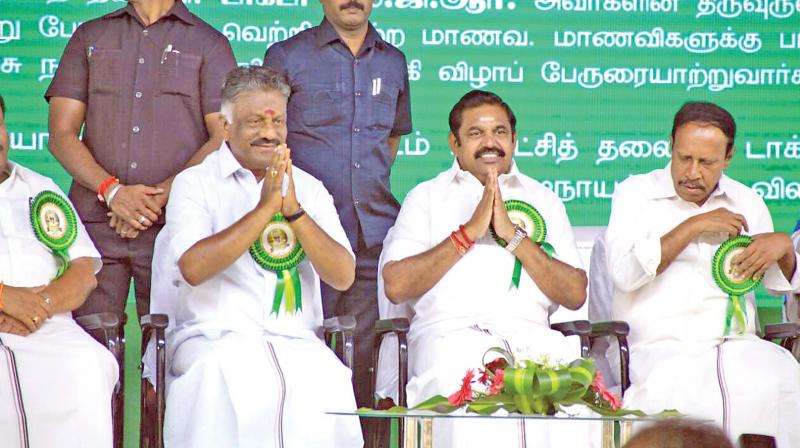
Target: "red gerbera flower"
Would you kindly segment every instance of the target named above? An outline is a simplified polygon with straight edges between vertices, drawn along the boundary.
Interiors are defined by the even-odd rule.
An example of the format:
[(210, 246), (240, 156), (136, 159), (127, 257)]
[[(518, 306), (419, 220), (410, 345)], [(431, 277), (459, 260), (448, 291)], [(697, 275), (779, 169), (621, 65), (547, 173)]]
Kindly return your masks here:
[(486, 369), (487, 370), (493, 373), (498, 369), (503, 369), (507, 367), (508, 363), (505, 358), (497, 358), (492, 361), (488, 363), (485, 365)]
[(497, 369), (494, 374), (491, 384), (487, 393), (487, 396), (493, 396), (498, 394), (503, 391), (504, 383), (504, 369)]
[(484, 385), (488, 384), (490, 379), (489, 374), (490, 373), (488, 369), (484, 370), (485, 369), (479, 369), (479, 373), (478, 382)]
[(612, 393), (605, 387), (603, 383), (602, 378), (600, 371), (596, 371), (595, 377), (591, 386), (594, 390), (600, 394), (601, 398), (609, 404), (613, 411), (622, 408), (622, 402), (617, 396)]
[(454, 393), (448, 397), (448, 403), (452, 406), (460, 407), (467, 401), (471, 401), (472, 397), (472, 389), (471, 385), (473, 381), (474, 373), (473, 369), (469, 369), (466, 374), (462, 381), (462, 385), (460, 390)]

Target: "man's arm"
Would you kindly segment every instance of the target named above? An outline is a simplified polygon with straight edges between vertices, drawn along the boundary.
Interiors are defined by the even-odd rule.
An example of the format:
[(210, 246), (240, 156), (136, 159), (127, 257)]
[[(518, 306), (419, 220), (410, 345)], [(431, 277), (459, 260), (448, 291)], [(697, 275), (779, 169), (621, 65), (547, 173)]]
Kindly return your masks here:
[(656, 274), (662, 273), (688, 245), (694, 239), (702, 232), (710, 232), (727, 233), (732, 237), (738, 235), (743, 229), (748, 231), (748, 224), (743, 216), (732, 212), (724, 208), (719, 208), (712, 211), (689, 218), (661, 237), (661, 259)]
[(71, 261), (68, 270), (60, 277), (44, 287), (16, 287), (5, 285), (3, 291), (4, 313), (14, 318), (24, 325), (32, 332), (39, 328), (45, 320), (55, 314), (74, 310), (81, 305), (96, 286), (96, 279), (94, 273), (94, 265), (91, 259), (86, 257), (82, 257)]
[[(347, 250), (327, 233), (306, 213), (290, 224), (315, 270), (323, 281), (339, 291), (347, 290), (352, 284), (355, 278), (355, 260)], [(287, 148), (286, 153), (287, 173), (289, 177), (289, 185), (286, 197), (284, 198), (281, 211), (286, 216), (290, 216), (298, 212), (301, 206), (297, 201), (291, 161), (288, 157), (290, 152)]]
[(200, 240), (179, 256), (178, 266), (183, 277), (191, 286), (197, 286), (224, 270), (234, 263), (252, 244), (259, 237), (274, 214), (280, 211), (282, 202), (281, 193), (282, 179), (286, 169), (286, 165), (277, 165), (278, 175), (265, 177), (263, 182), (261, 198), (255, 209), (249, 212), (226, 229)]
[[(513, 252), (524, 268), (526, 272), (543, 293), (552, 301), (573, 310), (581, 307), (586, 300), (586, 293), (587, 277), (585, 271), (571, 266), (555, 258), (551, 259), (547, 256), (540, 246), (536, 244), (529, 238), (524, 238)], [(505, 208), (503, 199), (498, 188), (495, 194), (492, 223), (493, 227), (497, 232), (498, 236), (508, 242), (514, 238), (515, 228)]]
[[(420, 297), (432, 288), (456, 263), (461, 257), (450, 239), (447, 238), (434, 247), (422, 253), (399, 260), (386, 263), (382, 272), (385, 294), (390, 301), (397, 304)], [(465, 231), (471, 240), (475, 241), (486, 233), (492, 218), (492, 208), (497, 187), (495, 174), (493, 182), (487, 181), (482, 197), (471, 218), (465, 225)]]
[[(86, 104), (74, 99), (63, 97), (53, 97), (50, 101), (49, 124), (49, 139), (48, 148), (54, 156), (74, 178), (78, 182), (91, 191), (97, 191), (102, 183), (112, 175), (97, 163), (89, 150), (78, 137), (85, 118)], [(162, 209), (153, 196), (162, 193), (161, 189), (143, 185), (124, 185), (119, 188), (112, 204), (114, 213), (123, 218), (129, 225), (138, 230), (144, 230), (154, 223)], [(145, 223), (139, 223), (140, 215), (145, 217)], [(110, 192), (110, 188), (105, 191)]]
[(390, 163), (392, 166), (395, 161), (399, 146), (402, 136), (389, 136), (387, 140), (390, 153)]
[[(193, 155), (182, 168), (181, 171), (192, 166), (199, 164), (210, 154), (218, 149), (221, 145), (224, 138), (223, 127), (223, 118), (221, 113), (215, 112), (204, 115), (204, 120), (209, 136), (208, 141), (201, 146)], [(161, 207), (165, 206), (169, 196), (172, 182), (177, 172), (155, 186), (161, 188), (163, 192), (155, 197)]]

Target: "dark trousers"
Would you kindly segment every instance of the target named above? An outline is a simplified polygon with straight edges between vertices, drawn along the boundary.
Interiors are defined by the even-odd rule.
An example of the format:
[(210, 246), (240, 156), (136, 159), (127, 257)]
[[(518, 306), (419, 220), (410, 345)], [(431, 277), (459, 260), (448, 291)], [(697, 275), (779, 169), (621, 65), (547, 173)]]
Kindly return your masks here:
[(85, 223), (86, 229), (101, 254), (103, 265), (97, 276), (98, 286), (89, 296), (82, 306), (72, 312), (76, 317), (99, 312), (112, 312), (122, 317), (127, 301), (131, 278), (133, 278), (138, 317), (149, 313), (151, 266), (154, 242), (161, 226), (155, 225), (143, 232), (135, 239), (121, 239), (107, 222), (103, 223)]
[[(347, 291), (338, 291), (322, 282), (321, 287), (324, 314), (325, 318), (340, 315), (351, 315), (355, 317), (357, 326), (354, 337), (354, 355), (353, 384), (357, 406), (362, 407), (373, 407), (373, 392), (371, 382), (371, 356), (374, 337), (373, 326), (378, 317), (377, 294), (377, 281), (378, 261), (383, 246), (367, 248), (360, 242), (359, 247), (354, 250), (356, 257), (356, 276), (353, 284)], [(371, 438), (369, 434), (374, 425), (368, 421), (373, 419), (362, 419), (362, 426), (367, 444)]]

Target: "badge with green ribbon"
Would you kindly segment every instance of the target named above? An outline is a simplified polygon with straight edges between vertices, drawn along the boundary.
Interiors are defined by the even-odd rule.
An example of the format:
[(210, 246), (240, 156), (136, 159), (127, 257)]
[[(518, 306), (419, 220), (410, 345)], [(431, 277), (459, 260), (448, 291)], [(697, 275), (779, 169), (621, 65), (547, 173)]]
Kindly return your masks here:
[[(525, 202), (518, 200), (506, 200), (504, 204), (512, 223), (521, 227), (533, 241), (540, 246), (548, 257), (552, 259), (554, 255), (554, 248), (546, 240), (547, 230), (545, 220), (535, 207)], [(522, 267), (519, 259), (515, 259), (515, 263), (510, 288), (518, 288), (520, 280)], [(490, 231), (493, 237), (501, 246), (505, 247), (508, 243), (498, 236), (491, 226)]]
[(742, 235), (727, 240), (717, 249), (712, 262), (712, 274), (715, 281), (721, 290), (729, 296), (726, 315), (725, 331), (724, 335), (728, 335), (730, 331), (731, 321), (735, 316), (740, 328), (739, 334), (743, 333), (746, 326), (747, 318), (746, 306), (744, 296), (747, 292), (754, 291), (761, 279), (755, 280), (751, 277), (746, 278), (734, 275), (731, 262), (734, 257), (739, 254), (752, 242), (752, 237)]
[(60, 264), (55, 277), (56, 279), (62, 276), (69, 266), (69, 258), (68, 249), (75, 242), (77, 235), (77, 220), (75, 212), (69, 202), (59, 194), (46, 189), (30, 200), (30, 221), (37, 239), (50, 249)]
[(302, 310), (302, 295), (300, 278), (297, 267), (305, 257), (305, 253), (293, 230), (282, 214), (278, 212), (266, 226), (260, 237), (254, 242), (249, 251), (254, 260), (264, 269), (275, 272), (277, 279), (271, 314), (278, 315), (282, 301), (285, 313), (291, 314)]

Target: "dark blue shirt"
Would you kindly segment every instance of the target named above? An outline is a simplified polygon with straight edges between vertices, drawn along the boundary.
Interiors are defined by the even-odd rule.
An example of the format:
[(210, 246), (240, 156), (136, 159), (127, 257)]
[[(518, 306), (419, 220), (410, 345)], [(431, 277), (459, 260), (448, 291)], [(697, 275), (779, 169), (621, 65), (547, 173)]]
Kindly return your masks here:
[(320, 25), (270, 47), (265, 55), (264, 64), (281, 72), (287, 77), (292, 89), (287, 115), (288, 135), (287, 144), (292, 149), (292, 163), (322, 181), (333, 197), (343, 226), (354, 249), (359, 248), (358, 239), (360, 229), (365, 247), (379, 246), (396, 218), (400, 206), (390, 191), (391, 156), (387, 141), (388, 137), (411, 133), (410, 98), (406, 61), (403, 52), (381, 39), (370, 23), (366, 38), (357, 56), (353, 56), (330, 23), (324, 19)]

